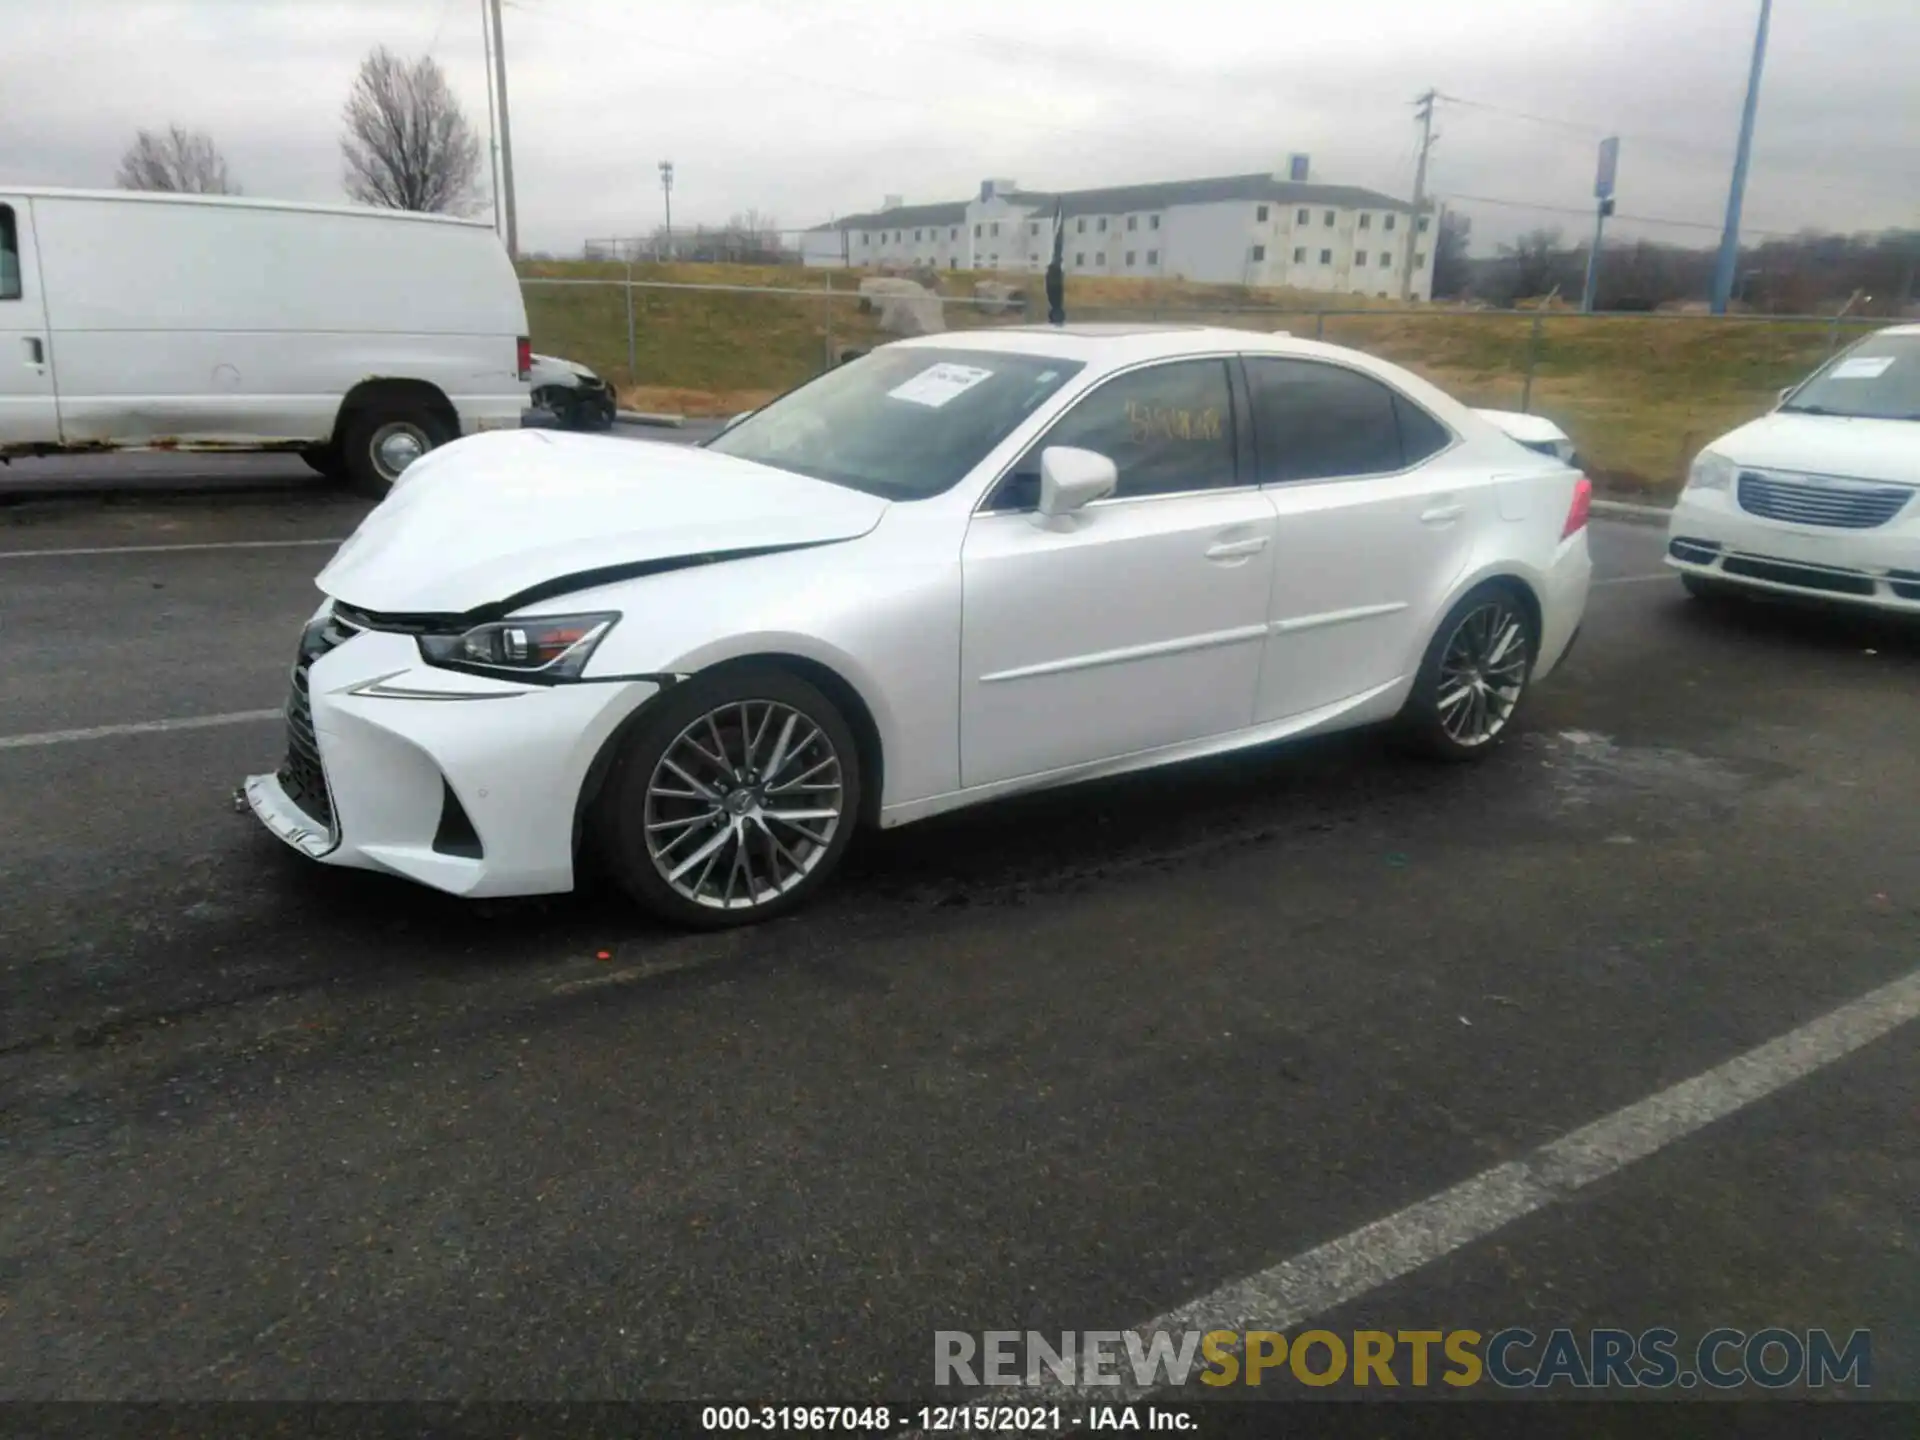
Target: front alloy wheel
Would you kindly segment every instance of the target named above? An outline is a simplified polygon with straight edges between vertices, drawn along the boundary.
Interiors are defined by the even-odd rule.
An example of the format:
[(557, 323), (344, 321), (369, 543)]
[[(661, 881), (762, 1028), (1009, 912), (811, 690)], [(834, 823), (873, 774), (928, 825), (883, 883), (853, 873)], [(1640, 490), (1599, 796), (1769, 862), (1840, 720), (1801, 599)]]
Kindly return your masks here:
[(815, 688), (784, 670), (755, 668), (689, 682), (662, 699), (659, 713), (636, 734), (602, 800), (608, 850), (624, 888), (666, 918), (705, 928), (749, 923), (797, 906), (824, 880), (843, 852), (859, 810), (859, 763), (852, 736), (835, 706)]

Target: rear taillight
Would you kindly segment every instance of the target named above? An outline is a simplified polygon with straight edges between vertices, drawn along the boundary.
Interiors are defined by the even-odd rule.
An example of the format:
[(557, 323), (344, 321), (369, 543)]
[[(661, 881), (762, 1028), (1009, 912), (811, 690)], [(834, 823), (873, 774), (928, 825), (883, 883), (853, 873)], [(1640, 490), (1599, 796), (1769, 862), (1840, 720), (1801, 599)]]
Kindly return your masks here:
[(517, 339), (517, 366), (519, 378), (523, 382), (531, 379), (532, 362), (531, 339), (523, 336)]
[(1587, 526), (1590, 513), (1593, 487), (1590, 479), (1582, 475), (1577, 480), (1568, 514), (1563, 528), (1562, 539), (1568, 538)]

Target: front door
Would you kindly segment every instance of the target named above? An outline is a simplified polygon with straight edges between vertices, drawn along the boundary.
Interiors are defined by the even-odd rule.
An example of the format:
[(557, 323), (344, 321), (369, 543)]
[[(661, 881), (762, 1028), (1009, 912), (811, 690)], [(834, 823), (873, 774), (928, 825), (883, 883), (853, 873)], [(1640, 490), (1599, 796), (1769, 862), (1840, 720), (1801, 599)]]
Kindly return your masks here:
[[(1226, 361), (1207, 359), (1165, 363), (1122, 373), (1081, 398), (1014, 467), (970, 525), (963, 552), (962, 779), (968, 787), (1039, 774), (1244, 728), (1251, 720), (1269, 590), (1274, 511), (1245, 468)], [(1035, 520), (1040, 452), (1051, 444), (1095, 450), (1116, 461), (1117, 492), (1048, 528)]]
[(60, 439), (51, 346), (33, 239), (32, 213), (28, 201), (0, 193), (0, 452), (11, 446), (57, 443)]
[(1250, 356), (1246, 360), (1261, 478), (1277, 513), (1271, 623), (1255, 711), (1260, 721), (1284, 720), (1362, 696), (1402, 678), (1417, 663), (1440, 605), (1470, 560), (1476, 523), (1489, 504), (1484, 475), (1447, 464), (1453, 434), (1411, 399), (1375, 377), (1329, 361)]

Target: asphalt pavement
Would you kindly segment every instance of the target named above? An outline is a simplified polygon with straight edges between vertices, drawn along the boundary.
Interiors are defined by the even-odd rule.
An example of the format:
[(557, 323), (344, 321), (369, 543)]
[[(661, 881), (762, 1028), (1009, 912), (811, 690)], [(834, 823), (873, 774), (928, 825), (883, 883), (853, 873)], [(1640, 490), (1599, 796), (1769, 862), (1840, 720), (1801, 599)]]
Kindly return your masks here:
[[(936, 1331), (1124, 1329), (1240, 1284), (1403, 1210), (1769, 1043), (1910, 975), (1920, 948), (1920, 757), (1912, 743), (1920, 649), (1915, 630), (1774, 606), (1701, 606), (1661, 572), (1657, 528), (1596, 521), (1597, 585), (1579, 644), (1500, 755), (1477, 767), (1422, 766), (1363, 733), (1056, 792), (863, 839), (821, 904), (784, 922), (720, 937), (668, 933), (605, 892), (486, 906), (303, 862), (231, 804), (239, 777), (276, 763), (287, 666), (318, 567), (362, 507), (304, 482), (276, 493), (32, 500), (0, 512), (0, 1398), (882, 1398), (926, 1392)], [(1363, 1270), (1312, 1323), (1340, 1329), (1777, 1326), (1873, 1332), (1872, 1394), (1920, 1399), (1920, 1229), (1914, 1026), (1888, 1023), (1845, 1050), (1510, 1220), (1470, 1224), (1423, 1265)]]

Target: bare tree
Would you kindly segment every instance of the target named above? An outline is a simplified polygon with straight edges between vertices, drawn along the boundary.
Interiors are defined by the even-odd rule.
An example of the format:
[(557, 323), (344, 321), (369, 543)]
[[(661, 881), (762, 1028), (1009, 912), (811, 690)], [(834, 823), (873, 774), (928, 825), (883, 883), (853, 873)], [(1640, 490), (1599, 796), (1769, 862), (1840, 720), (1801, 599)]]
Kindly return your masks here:
[(429, 55), (409, 64), (382, 46), (364, 59), (344, 111), (346, 131), (341, 140), (347, 192), (359, 203), (403, 210), (470, 214), (482, 204), (480, 143), (439, 67)]
[(141, 129), (123, 156), (116, 176), (119, 187), (130, 190), (207, 194), (240, 194), (240, 186), (232, 180), (225, 160), (209, 134), (171, 124), (163, 134)]
[(1471, 218), (1458, 211), (1448, 210), (1441, 213), (1434, 243), (1432, 292), (1436, 298), (1456, 298), (1465, 294), (1472, 280), (1467, 261), (1471, 237)]

